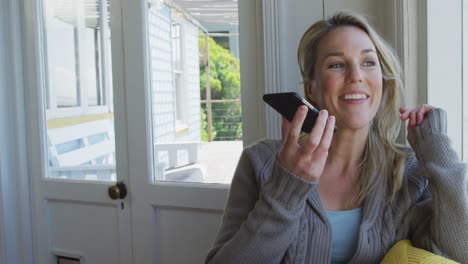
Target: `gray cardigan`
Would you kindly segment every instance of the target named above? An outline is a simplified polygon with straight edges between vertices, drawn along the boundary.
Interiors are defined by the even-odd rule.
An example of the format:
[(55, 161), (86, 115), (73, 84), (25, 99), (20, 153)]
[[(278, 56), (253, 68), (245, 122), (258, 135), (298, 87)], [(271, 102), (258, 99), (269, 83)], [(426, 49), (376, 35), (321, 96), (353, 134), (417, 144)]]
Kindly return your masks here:
[[(305, 181), (284, 169), (275, 158), (281, 142), (271, 140), (264, 140), (244, 150), (234, 176), (222, 223), (213, 247), (207, 255), (206, 263), (269, 263), (331, 263), (331, 227), (324, 212), (319, 195), (318, 184)], [(366, 198), (363, 207), (363, 213), (358, 240), (357, 250), (349, 263), (379, 263), (383, 257), (396, 242), (403, 239), (410, 239), (414, 245), (463, 263), (468, 263), (468, 220), (467, 165), (462, 163), (452, 147), (449, 139), (446, 134), (446, 113), (439, 109), (435, 109), (429, 113), (425, 120), (420, 126), (410, 129), (408, 139), (415, 153), (408, 158), (405, 165), (403, 185), (395, 200), (390, 204), (384, 202), (385, 190), (381, 187)]]

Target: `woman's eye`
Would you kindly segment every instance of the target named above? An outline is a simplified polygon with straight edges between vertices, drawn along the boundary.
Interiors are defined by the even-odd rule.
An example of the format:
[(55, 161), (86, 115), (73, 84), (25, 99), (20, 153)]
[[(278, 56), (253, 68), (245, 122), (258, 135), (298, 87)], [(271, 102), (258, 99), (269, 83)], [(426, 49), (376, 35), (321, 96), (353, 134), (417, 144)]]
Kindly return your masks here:
[(342, 63), (333, 63), (328, 67), (330, 68), (337, 69), (344, 68), (344, 64)]
[(368, 67), (372, 67), (376, 65), (376, 63), (372, 60), (368, 60), (364, 62), (364, 66)]

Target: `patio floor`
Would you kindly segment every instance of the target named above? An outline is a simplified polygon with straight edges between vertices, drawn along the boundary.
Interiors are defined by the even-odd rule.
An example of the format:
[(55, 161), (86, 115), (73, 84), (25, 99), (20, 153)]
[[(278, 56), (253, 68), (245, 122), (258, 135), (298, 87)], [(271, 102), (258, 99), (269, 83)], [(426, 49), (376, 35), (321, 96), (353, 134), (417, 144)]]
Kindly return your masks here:
[(205, 171), (204, 180), (205, 183), (213, 183), (230, 184), (236, 167), (243, 148), (242, 141), (216, 141), (212, 142), (202, 142), (200, 146), (199, 158), (199, 162), (203, 167)]

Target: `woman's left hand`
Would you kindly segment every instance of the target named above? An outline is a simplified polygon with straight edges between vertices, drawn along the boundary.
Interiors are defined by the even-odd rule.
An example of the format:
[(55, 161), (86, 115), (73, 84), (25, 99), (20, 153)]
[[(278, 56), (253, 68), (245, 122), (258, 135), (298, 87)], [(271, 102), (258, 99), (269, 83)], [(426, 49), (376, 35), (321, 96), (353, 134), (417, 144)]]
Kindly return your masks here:
[(408, 128), (419, 125), (424, 121), (426, 114), (436, 108), (428, 104), (423, 104), (413, 109), (404, 107), (400, 107), (401, 119), (403, 121), (409, 120), (408, 127)]

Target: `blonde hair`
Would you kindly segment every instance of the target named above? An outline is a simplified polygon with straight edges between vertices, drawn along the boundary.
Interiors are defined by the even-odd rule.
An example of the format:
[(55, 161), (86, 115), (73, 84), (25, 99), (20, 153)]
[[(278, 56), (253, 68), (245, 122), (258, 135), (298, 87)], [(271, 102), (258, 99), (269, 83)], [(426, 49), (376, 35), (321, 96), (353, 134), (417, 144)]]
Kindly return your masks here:
[[(299, 44), (297, 56), (299, 66), (304, 83), (308, 83), (313, 80), (317, 55), (318, 45), (325, 35), (335, 28), (343, 26), (354, 26), (364, 31), (369, 37), (375, 46), (381, 67), (383, 82), (383, 90), (381, 103), (371, 125), (361, 164), (360, 190), (356, 199), (359, 204), (380, 184), (385, 184), (388, 190), (387, 197), (391, 202), (401, 187), (404, 163), (406, 155), (405, 146), (397, 143), (401, 123), (399, 109), (403, 102), (403, 83), (401, 77), (401, 70), (399, 62), (390, 45), (386, 43), (363, 16), (350, 12), (338, 12), (326, 20), (319, 21), (310, 26), (304, 34)], [(312, 102), (306, 90), (304, 93), (308, 101)], [(308, 89), (306, 84), (303, 89)]]

